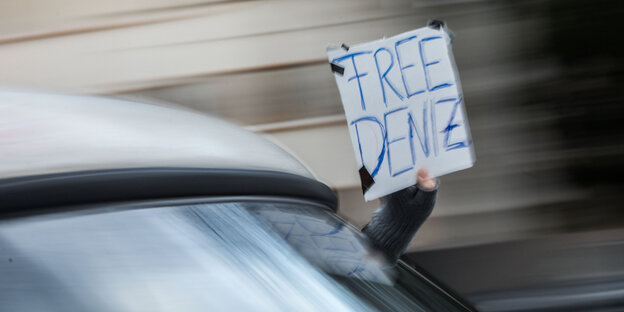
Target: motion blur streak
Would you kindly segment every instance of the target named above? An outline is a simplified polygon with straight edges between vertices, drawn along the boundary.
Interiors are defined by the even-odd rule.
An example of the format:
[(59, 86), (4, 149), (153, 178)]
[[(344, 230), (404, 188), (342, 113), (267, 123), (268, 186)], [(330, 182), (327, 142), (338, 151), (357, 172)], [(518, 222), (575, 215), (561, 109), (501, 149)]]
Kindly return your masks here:
[[(0, 83), (76, 89), (88, 93), (136, 97), (179, 104), (249, 126), (281, 143), (302, 158), (317, 175), (339, 193), (341, 215), (362, 227), (379, 203), (364, 203), (337, 89), (326, 61), (325, 47), (330, 44), (366, 42), (424, 26), (430, 18), (444, 19), (455, 34), (453, 46), (477, 156), (475, 168), (443, 177), (437, 207), (410, 247), (409, 261), (415, 262), (468, 298), (483, 310), (540, 310), (558, 306), (564, 311), (588, 311), (590, 307), (621, 310), (624, 275), (624, 133), (622, 126), (624, 110), (624, 47), (622, 43), (624, 8), (621, 0), (439, 0), (202, 1), (196, 0), (90, 2), (29, 0), (32, 6), (6, 0), (0, 4)], [(63, 8), (49, 9), (60, 2)]]
[(1, 257), (13, 260), (0, 262), (0, 299), (3, 311), (202, 311), (207, 309), (221, 311), (374, 311), (322, 272), (308, 265), (304, 259), (236, 202), (220, 204), (145, 209), (86, 215), (64, 215), (59, 218), (47, 216), (0, 223)]
[[(511, 18), (526, 21), (531, 28), (507, 34), (517, 40), (531, 42), (494, 61), (500, 68), (512, 60), (518, 66), (502, 77), (515, 80), (513, 88), (498, 94), (483, 94), (480, 100), (467, 86), (466, 102), (476, 104), (468, 107), (471, 124), (482, 129), (487, 122), (493, 130), (499, 118), (480, 118), (482, 106), (493, 100), (499, 115), (518, 125), (523, 123), (524, 135), (531, 140), (521, 146), (532, 150), (524, 163), (507, 165), (534, 177), (531, 184), (517, 185), (513, 193), (521, 192), (524, 187), (534, 189), (536, 198), (561, 186), (570, 194), (554, 201), (521, 206), (505, 213), (470, 214), (434, 221), (428, 226), (460, 224), (470, 229), (465, 232), (478, 239), (481, 232), (498, 239), (482, 244), (467, 244), (456, 248), (420, 250), (409, 255), (412, 260), (429, 269), (446, 282), (465, 294), (483, 311), (531, 311), (535, 310), (562, 311), (620, 311), (624, 305), (624, 190), (624, 132), (621, 126), (624, 109), (624, 61), (622, 40), (624, 8), (621, 1), (529, 1), (499, 2), (499, 15), (508, 17), (486, 27), (496, 28)], [(490, 160), (483, 138), (496, 134), (475, 134), (478, 163)], [(509, 161), (518, 150), (510, 149), (496, 156)], [(526, 225), (511, 230), (515, 223), (502, 222), (513, 219)], [(496, 191), (485, 186), (477, 191), (486, 193)], [(496, 173), (487, 179), (498, 179)], [(511, 116), (504, 112), (518, 112)]]

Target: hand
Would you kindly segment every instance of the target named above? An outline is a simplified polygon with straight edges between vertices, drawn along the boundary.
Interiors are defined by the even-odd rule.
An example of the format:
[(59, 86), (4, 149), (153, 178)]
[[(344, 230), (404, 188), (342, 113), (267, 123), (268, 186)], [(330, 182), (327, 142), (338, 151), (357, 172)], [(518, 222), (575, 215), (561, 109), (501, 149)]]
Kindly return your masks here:
[(431, 176), (428, 171), (424, 168), (420, 168), (417, 175), (417, 183), (422, 189), (427, 190), (433, 190), (436, 186), (436, 179)]
[(406, 249), (416, 232), (429, 216), (433, 209), (436, 201), (438, 182), (429, 173), (425, 168), (419, 168), (417, 175), (417, 185), (411, 186), (404, 189), (388, 195), (382, 198), (382, 207), (376, 211), (371, 221), (362, 230), (372, 241), (374, 245), (381, 249), (392, 261), (396, 260)]

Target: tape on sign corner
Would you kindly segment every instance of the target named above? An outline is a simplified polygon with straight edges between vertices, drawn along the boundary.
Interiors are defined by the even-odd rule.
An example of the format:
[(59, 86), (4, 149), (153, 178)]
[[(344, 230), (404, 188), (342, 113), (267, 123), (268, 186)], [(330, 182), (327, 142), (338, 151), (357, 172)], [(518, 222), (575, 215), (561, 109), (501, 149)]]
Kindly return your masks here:
[(427, 22), (427, 27), (438, 30), (443, 29), (445, 26), (445, 22), (441, 20), (436, 19), (432, 19)]
[(427, 22), (427, 27), (437, 30), (441, 30), (445, 31), (448, 35), (450, 39), (451, 43), (455, 37), (455, 34), (449, 29), (444, 21), (436, 19), (432, 19)]
[(360, 176), (361, 184), (364, 195), (365, 194), (375, 182), (373, 178), (368, 171), (363, 165), (358, 171)]
[(330, 63), (332, 72), (335, 73), (337, 73), (342, 76), (344, 74), (345, 68), (336, 64), (332, 63)]

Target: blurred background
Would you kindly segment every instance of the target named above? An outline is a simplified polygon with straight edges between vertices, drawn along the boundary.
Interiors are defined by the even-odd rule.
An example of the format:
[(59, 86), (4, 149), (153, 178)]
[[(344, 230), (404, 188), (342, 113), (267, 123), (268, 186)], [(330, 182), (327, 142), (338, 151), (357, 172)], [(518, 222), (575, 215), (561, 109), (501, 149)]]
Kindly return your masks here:
[(355, 160), (336, 84), (324, 53), (329, 44), (364, 42), (425, 26), (430, 18), (444, 19), (455, 34), (453, 46), (478, 159), (474, 168), (442, 177), (438, 205), (411, 245), (406, 260), (422, 267), (484, 310), (510, 310), (514, 306), (550, 300), (578, 308), (579, 297), (613, 307), (624, 295), (624, 129), (624, 63), (621, 19), (624, 15), (622, 1), (440, 0), (323, 0), (311, 1), (231, 0), (112, 0), (104, 1), (52, 0), (0, 1), (0, 84), (4, 86), (134, 98), (155, 102), (171, 102), (232, 121), (273, 140), (302, 159), (325, 182), (338, 192), (341, 216), (362, 227), (380, 203), (363, 201)]

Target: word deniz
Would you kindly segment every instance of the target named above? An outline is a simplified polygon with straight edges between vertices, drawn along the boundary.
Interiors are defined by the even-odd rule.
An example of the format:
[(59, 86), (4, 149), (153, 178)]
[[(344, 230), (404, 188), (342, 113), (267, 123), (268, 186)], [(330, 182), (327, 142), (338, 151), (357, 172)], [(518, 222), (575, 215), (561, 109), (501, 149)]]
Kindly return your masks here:
[(328, 53), (340, 92), (358, 161), (374, 181), (374, 185), (366, 187), (365, 198), (370, 200), (401, 189), (415, 183), (415, 171), (420, 167), (426, 167), (436, 176), (472, 166), (474, 158), (461, 92), (450, 50), (448, 34), (443, 30), (424, 28), (390, 38), (346, 48), (329, 48)]

